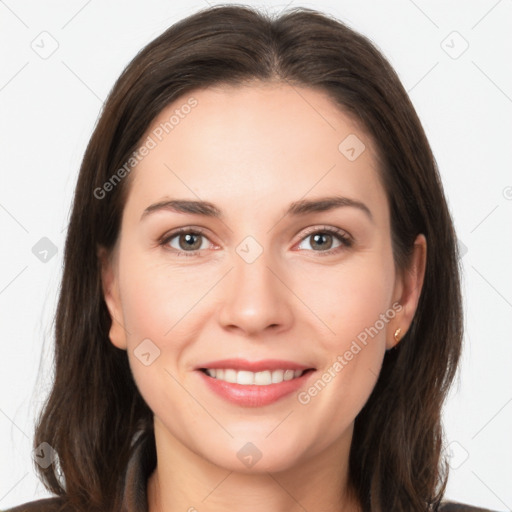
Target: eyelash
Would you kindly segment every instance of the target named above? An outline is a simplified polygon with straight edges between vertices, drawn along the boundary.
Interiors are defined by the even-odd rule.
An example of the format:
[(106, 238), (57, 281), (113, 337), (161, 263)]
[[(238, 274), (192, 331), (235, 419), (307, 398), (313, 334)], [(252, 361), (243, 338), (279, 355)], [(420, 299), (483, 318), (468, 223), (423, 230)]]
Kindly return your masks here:
[[(309, 228), (301, 239), (300, 242), (315, 234), (324, 234), (331, 235), (338, 239), (342, 244), (338, 247), (324, 251), (308, 251), (311, 252), (315, 252), (320, 256), (328, 256), (336, 253), (344, 248), (350, 248), (353, 244), (353, 239), (342, 230), (337, 228), (327, 227), (320, 228), (315, 227), (313, 228)], [(165, 234), (159, 241), (159, 245), (174, 253), (178, 256), (195, 257), (201, 257), (202, 255), (200, 249), (192, 251), (182, 251), (172, 248), (167, 247), (170, 241), (177, 236), (183, 233), (202, 236), (208, 238), (200, 228), (192, 228), (184, 227), (176, 230), (169, 234)]]

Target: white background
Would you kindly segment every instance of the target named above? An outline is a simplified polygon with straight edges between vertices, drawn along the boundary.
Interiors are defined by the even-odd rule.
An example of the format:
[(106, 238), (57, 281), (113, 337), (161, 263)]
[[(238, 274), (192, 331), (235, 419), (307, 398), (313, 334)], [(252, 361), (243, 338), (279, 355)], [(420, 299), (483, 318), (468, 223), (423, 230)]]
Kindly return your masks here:
[[(397, 0), (331, 1), (303, 2), (247, 2), (276, 13), (286, 7), (307, 6), (332, 14), (372, 39), (395, 67), (418, 112), (437, 159), (459, 239), (467, 250), (462, 259), (466, 320), (465, 346), (459, 380), (452, 391), (444, 413), (446, 432), (452, 458), (447, 497), (501, 511), (512, 509), (512, 345), (509, 337), (512, 326), (512, 172), (512, 90), (511, 53), (512, 2), (508, 0), (456, 1)], [(80, 0), (47, 2), (0, 0), (0, 142), (0, 225), (2, 241), (0, 276), (1, 351), (0, 360), (0, 509), (49, 495), (36, 477), (31, 458), (34, 418), (48, 392), (51, 377), (52, 321), (61, 273), (63, 243), (71, 199), (81, 159), (105, 96), (126, 64), (145, 45), (174, 22), (208, 5), (205, 1), (116, 1)], [(57, 248), (57, 254), (44, 263), (31, 250), (42, 237), (48, 237)], [(38, 55), (59, 44), (53, 55)]]

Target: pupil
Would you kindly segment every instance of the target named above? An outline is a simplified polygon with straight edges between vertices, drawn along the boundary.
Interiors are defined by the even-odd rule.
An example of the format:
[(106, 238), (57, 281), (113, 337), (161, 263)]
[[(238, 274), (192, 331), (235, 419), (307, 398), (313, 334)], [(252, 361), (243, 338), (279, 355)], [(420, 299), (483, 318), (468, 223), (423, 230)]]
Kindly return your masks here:
[[(332, 235), (321, 234), (317, 234), (313, 236), (314, 244), (314, 245), (318, 245), (318, 242), (320, 242), (320, 247), (324, 247), (325, 248), (325, 239), (330, 237)], [(322, 239), (323, 241), (324, 243), (322, 243)], [(328, 246), (331, 244), (327, 244)]]
[(187, 235), (183, 235), (183, 237), (185, 240), (186, 247), (191, 248), (196, 244), (197, 246), (197, 242), (196, 240), (194, 245), (194, 238), (198, 236), (197, 235), (189, 234), (185, 234)]

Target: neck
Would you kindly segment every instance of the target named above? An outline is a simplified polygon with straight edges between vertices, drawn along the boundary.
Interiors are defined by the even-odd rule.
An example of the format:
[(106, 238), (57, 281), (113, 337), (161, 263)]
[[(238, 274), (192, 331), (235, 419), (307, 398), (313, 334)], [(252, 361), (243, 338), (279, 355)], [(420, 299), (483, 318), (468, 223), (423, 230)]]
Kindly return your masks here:
[(316, 512), (360, 512), (360, 507), (348, 484), (348, 459), (352, 434), (352, 428), (334, 446), (303, 460), (288, 469), (277, 472), (259, 472), (241, 473), (217, 466), (186, 447), (168, 432), (155, 417), (155, 435), (157, 455), (157, 466), (148, 480), (147, 492), (149, 512), (224, 512), (235, 508), (239, 512), (259, 512), (263, 510), (270, 512)]

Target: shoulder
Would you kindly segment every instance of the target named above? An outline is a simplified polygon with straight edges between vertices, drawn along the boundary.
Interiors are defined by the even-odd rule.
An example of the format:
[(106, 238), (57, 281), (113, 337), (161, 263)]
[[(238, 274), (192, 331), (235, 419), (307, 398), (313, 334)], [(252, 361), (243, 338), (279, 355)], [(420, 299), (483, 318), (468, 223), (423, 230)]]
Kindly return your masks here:
[(452, 501), (443, 502), (439, 508), (439, 512), (494, 512), (489, 509), (482, 508), (466, 504)]
[[(0, 511), (1, 512), (74, 512), (71, 507), (68, 506), (65, 499), (61, 497), (55, 497), (51, 498), (45, 498), (40, 500), (28, 502), (9, 509)], [(462, 503), (450, 501), (442, 502), (438, 512), (494, 512), (490, 510)]]
[(25, 503), (6, 510), (0, 510), (0, 512), (73, 512), (71, 508), (66, 504), (66, 500), (61, 497), (51, 497)]

